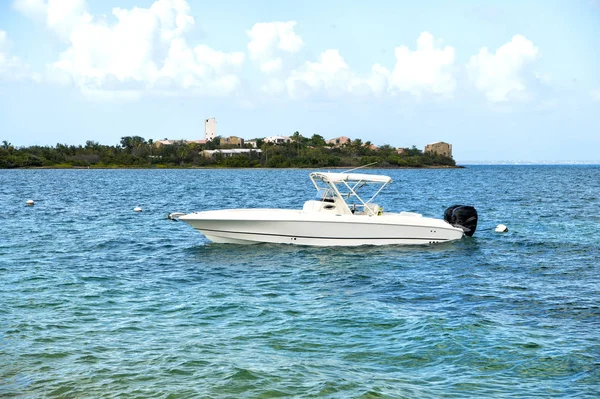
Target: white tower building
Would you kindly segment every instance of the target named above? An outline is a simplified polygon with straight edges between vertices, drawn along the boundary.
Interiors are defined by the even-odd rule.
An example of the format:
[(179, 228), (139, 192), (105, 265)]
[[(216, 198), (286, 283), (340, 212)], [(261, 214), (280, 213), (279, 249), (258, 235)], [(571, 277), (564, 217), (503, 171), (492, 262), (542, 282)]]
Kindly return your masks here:
[(216, 136), (216, 119), (217, 118), (213, 117), (205, 120), (205, 140), (211, 140), (215, 138)]

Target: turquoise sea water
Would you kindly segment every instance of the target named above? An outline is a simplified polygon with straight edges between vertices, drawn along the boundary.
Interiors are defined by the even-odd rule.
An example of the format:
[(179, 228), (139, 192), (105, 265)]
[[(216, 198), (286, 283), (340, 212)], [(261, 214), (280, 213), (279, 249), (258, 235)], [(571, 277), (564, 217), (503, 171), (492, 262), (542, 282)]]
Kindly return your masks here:
[[(305, 170), (0, 170), (0, 398), (270, 398), (274, 397), (385, 398), (497, 397), (502, 398), (595, 398), (600, 396), (600, 166), (474, 166), (454, 170), (371, 170), (392, 176), (395, 182), (379, 198), (387, 211), (407, 210), (441, 218), (446, 207), (458, 203), (475, 205), (480, 215), (480, 230), (504, 223), (511, 229), (507, 235), (481, 230), (474, 238), (430, 247), (317, 248), (276, 245), (241, 246), (212, 244), (185, 223), (165, 220), (169, 212), (241, 207), (275, 207), (298, 208), (315, 194)], [(35, 207), (25, 207), (27, 198), (36, 200)], [(145, 212), (133, 213), (134, 206), (141, 206)]]

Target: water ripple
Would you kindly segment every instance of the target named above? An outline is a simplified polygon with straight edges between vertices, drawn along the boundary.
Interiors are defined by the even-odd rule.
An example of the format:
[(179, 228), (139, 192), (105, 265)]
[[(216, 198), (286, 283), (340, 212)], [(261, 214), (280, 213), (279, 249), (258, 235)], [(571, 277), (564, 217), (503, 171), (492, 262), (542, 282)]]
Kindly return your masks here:
[[(38, 170), (0, 171), (0, 328), (0, 397), (194, 398), (318, 397), (405, 398), (474, 397), (563, 397), (594, 398), (600, 396), (600, 272), (600, 218), (600, 168), (596, 166), (482, 167), (455, 170), (389, 170), (396, 183), (380, 203), (387, 209), (416, 211), (437, 217), (452, 203), (473, 203), (480, 212), (482, 228), (506, 223), (511, 231), (504, 235), (482, 230), (472, 239), (430, 247), (311, 248), (273, 245), (240, 246), (212, 244), (185, 224), (165, 220), (166, 213), (218, 207), (255, 206), (300, 207), (313, 190), (303, 170)], [(35, 198), (35, 207), (24, 207), (25, 199)], [(139, 204), (145, 212), (131, 212)]]

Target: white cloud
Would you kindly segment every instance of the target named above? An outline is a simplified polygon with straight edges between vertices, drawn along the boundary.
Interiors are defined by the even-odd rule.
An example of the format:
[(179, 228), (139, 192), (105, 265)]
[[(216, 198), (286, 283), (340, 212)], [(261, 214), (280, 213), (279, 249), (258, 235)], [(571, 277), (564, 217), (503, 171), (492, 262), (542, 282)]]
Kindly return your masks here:
[(592, 90), (591, 90), (590, 94), (591, 94), (593, 100), (598, 101), (600, 101), (600, 88)]
[(433, 36), (427, 32), (422, 32), (417, 41), (417, 50), (411, 51), (406, 45), (395, 48), (396, 64), (390, 75), (383, 67), (378, 67), (380, 74), (389, 75), (389, 91), (394, 92), (408, 92), (415, 95), (420, 95), (425, 92), (447, 97), (451, 97), (456, 87), (456, 82), (451, 70), (455, 59), (454, 48), (449, 46), (441, 47), (439, 41), (435, 41)]
[(68, 39), (69, 35), (79, 24), (89, 22), (92, 17), (86, 11), (86, 7), (85, 0), (16, 0), (13, 4), (16, 9), (26, 15), (32, 18), (45, 21), (48, 27), (54, 31), (64, 39)]
[(13, 7), (23, 14), (29, 17), (34, 18), (45, 18), (47, 12), (48, 6), (48, 0), (15, 0), (13, 3)]
[(303, 47), (304, 43), (300, 36), (294, 32), (296, 21), (289, 21), (287, 22), (269, 22), (257, 23), (249, 30), (246, 33), (250, 40), (247, 46), (249, 54), (251, 59), (259, 64), (262, 71), (268, 74), (280, 71), (284, 62), (277, 54), (283, 52), (291, 54), (297, 53)]
[(192, 49), (188, 46), (183, 39), (174, 39), (171, 44), (164, 66), (159, 72), (159, 76), (164, 79), (172, 79), (178, 87), (197, 89), (203, 89), (203, 91), (214, 95), (227, 94), (236, 90), (240, 84), (239, 78), (231, 71), (242, 65), (244, 61), (244, 53), (224, 53), (213, 49), (205, 45), (200, 45)]
[(494, 102), (507, 101), (510, 96), (521, 94), (526, 90), (523, 75), (525, 66), (536, 60), (539, 54), (538, 48), (529, 40), (521, 35), (515, 35), (510, 42), (506, 43), (497, 49), (495, 54), (490, 53), (486, 47), (482, 48), (477, 55), (472, 56), (467, 65), (467, 72), (477, 88), (483, 92), (489, 101)]
[(0, 79), (5, 80), (28, 80), (39, 81), (41, 77), (37, 74), (31, 73), (28, 66), (18, 57), (10, 54), (12, 44), (10, 41), (6, 32), (0, 29)]
[(388, 89), (389, 85), (390, 75), (388, 70), (383, 66), (379, 64), (373, 65), (370, 77), (367, 78), (367, 83), (371, 89), (376, 95), (380, 95)]
[(329, 94), (351, 93), (364, 95), (369, 94), (380, 95), (387, 92), (394, 94), (400, 92), (407, 92), (418, 96), (425, 92), (447, 97), (451, 97), (456, 87), (456, 83), (451, 69), (454, 61), (454, 48), (447, 46), (442, 49), (437, 47), (431, 34), (424, 31), (417, 40), (417, 50), (411, 51), (405, 45), (395, 49), (396, 63), (392, 71), (379, 64), (374, 64), (368, 75), (355, 74), (337, 50), (331, 49), (322, 52), (318, 61), (305, 63), (299, 68), (292, 71), (286, 82), (288, 94), (293, 98), (303, 97), (312, 92), (325, 92)]
[[(240, 74), (247, 57), (243, 52), (221, 52), (204, 44), (191, 46), (184, 37), (196, 25), (188, 3), (184, 0), (156, 0), (147, 8), (134, 7), (130, 9), (113, 8), (110, 16), (94, 16), (89, 13), (85, 0), (13, 0), (14, 8), (33, 19), (42, 22), (65, 43), (65, 49), (48, 65), (46, 78), (50, 81), (74, 85), (87, 95), (109, 98), (134, 98), (145, 92), (172, 94), (185, 90), (204, 95), (227, 95), (241, 88)], [(413, 50), (404, 44), (396, 48), (394, 65), (373, 64), (369, 72), (354, 72), (336, 48), (322, 51), (317, 60), (306, 61), (293, 69), (287, 65), (304, 46), (302, 38), (295, 32), (296, 21), (255, 23), (247, 32), (247, 54), (259, 70), (266, 75), (260, 87), (262, 92), (274, 95), (286, 94), (295, 99), (318, 93), (333, 96), (348, 94), (359, 95), (374, 95), (407, 93), (416, 96), (428, 94), (444, 98), (451, 98), (456, 90), (455, 50), (427, 32), (420, 33)], [(538, 57), (539, 50), (525, 37), (517, 35), (493, 53), (484, 48), (470, 58), (466, 68), (472, 82), (491, 102), (501, 102), (511, 98), (526, 98), (524, 68)], [(28, 71), (21, 61), (2, 48), (2, 41), (6, 41), (6, 34), (0, 31), (0, 76), (17, 75), (16, 71)], [(550, 78), (545, 75), (536, 75), (539, 81), (545, 82)], [(596, 100), (600, 96), (597, 90), (591, 93)], [(117, 94), (102, 94), (103, 89)]]
[(271, 74), (281, 70), (283, 64), (281, 58), (276, 58), (265, 62), (261, 65), (260, 66), (261, 71), (262, 71), (267, 74)]
[(334, 49), (330, 49), (322, 52), (317, 62), (307, 62), (299, 68), (292, 71), (290, 77), (285, 81), (289, 96), (293, 98), (298, 98), (306, 96), (311, 91), (324, 91), (330, 94), (338, 94), (356, 91), (364, 82), (353, 72), (340, 54), (338, 50)]
[[(127, 97), (132, 97), (131, 91), (139, 91), (189, 89), (202, 94), (221, 95), (233, 92), (239, 87), (240, 81), (236, 73), (243, 63), (245, 56), (240, 52), (226, 53), (215, 50), (205, 45), (190, 47), (183, 37), (195, 24), (186, 0), (157, 0), (148, 8), (135, 7), (131, 9), (113, 8), (112, 14), (116, 22), (110, 23), (105, 18), (93, 17), (87, 12), (84, 0), (17, 0), (15, 7), (26, 15), (37, 18), (42, 14), (47, 26), (68, 44), (68, 48), (59, 55), (58, 60), (49, 65), (49, 75), (60, 76), (63, 82), (67, 75), (83, 93), (94, 95), (104, 90), (128, 92)], [(111, 98), (111, 94), (102, 97)]]
[(535, 77), (540, 83), (545, 84), (547, 85), (552, 83), (553, 82), (553, 78), (551, 73), (544, 73), (534, 72), (534, 75)]

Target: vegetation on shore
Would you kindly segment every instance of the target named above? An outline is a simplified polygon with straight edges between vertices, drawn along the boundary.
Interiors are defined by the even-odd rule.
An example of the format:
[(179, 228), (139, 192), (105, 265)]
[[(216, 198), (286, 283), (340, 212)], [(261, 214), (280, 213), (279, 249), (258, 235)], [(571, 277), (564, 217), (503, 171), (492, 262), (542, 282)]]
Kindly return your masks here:
[(352, 167), (377, 162), (379, 167), (425, 167), (438, 166), (455, 167), (455, 161), (451, 158), (432, 153), (424, 153), (415, 147), (403, 149), (400, 153), (390, 145), (376, 147), (367, 142), (357, 139), (341, 146), (328, 145), (322, 136), (316, 134), (307, 139), (297, 132), (292, 137), (292, 142), (280, 144), (268, 143), (258, 139), (257, 143), (262, 153), (254, 152), (226, 157), (222, 154), (217, 154), (213, 157), (203, 157), (202, 150), (224, 149), (229, 147), (218, 145), (220, 137), (203, 144), (179, 142), (169, 145), (156, 146), (153, 140), (147, 140), (139, 136), (122, 137), (119, 145), (110, 146), (87, 140), (85, 145), (69, 145), (16, 147), (4, 140), (0, 146), (0, 168), (33, 168), (37, 167), (72, 168), (80, 167), (103, 168), (138, 167), (146, 168), (203, 167), (265, 167), (270, 168), (305, 167), (309, 168), (322, 167)]

